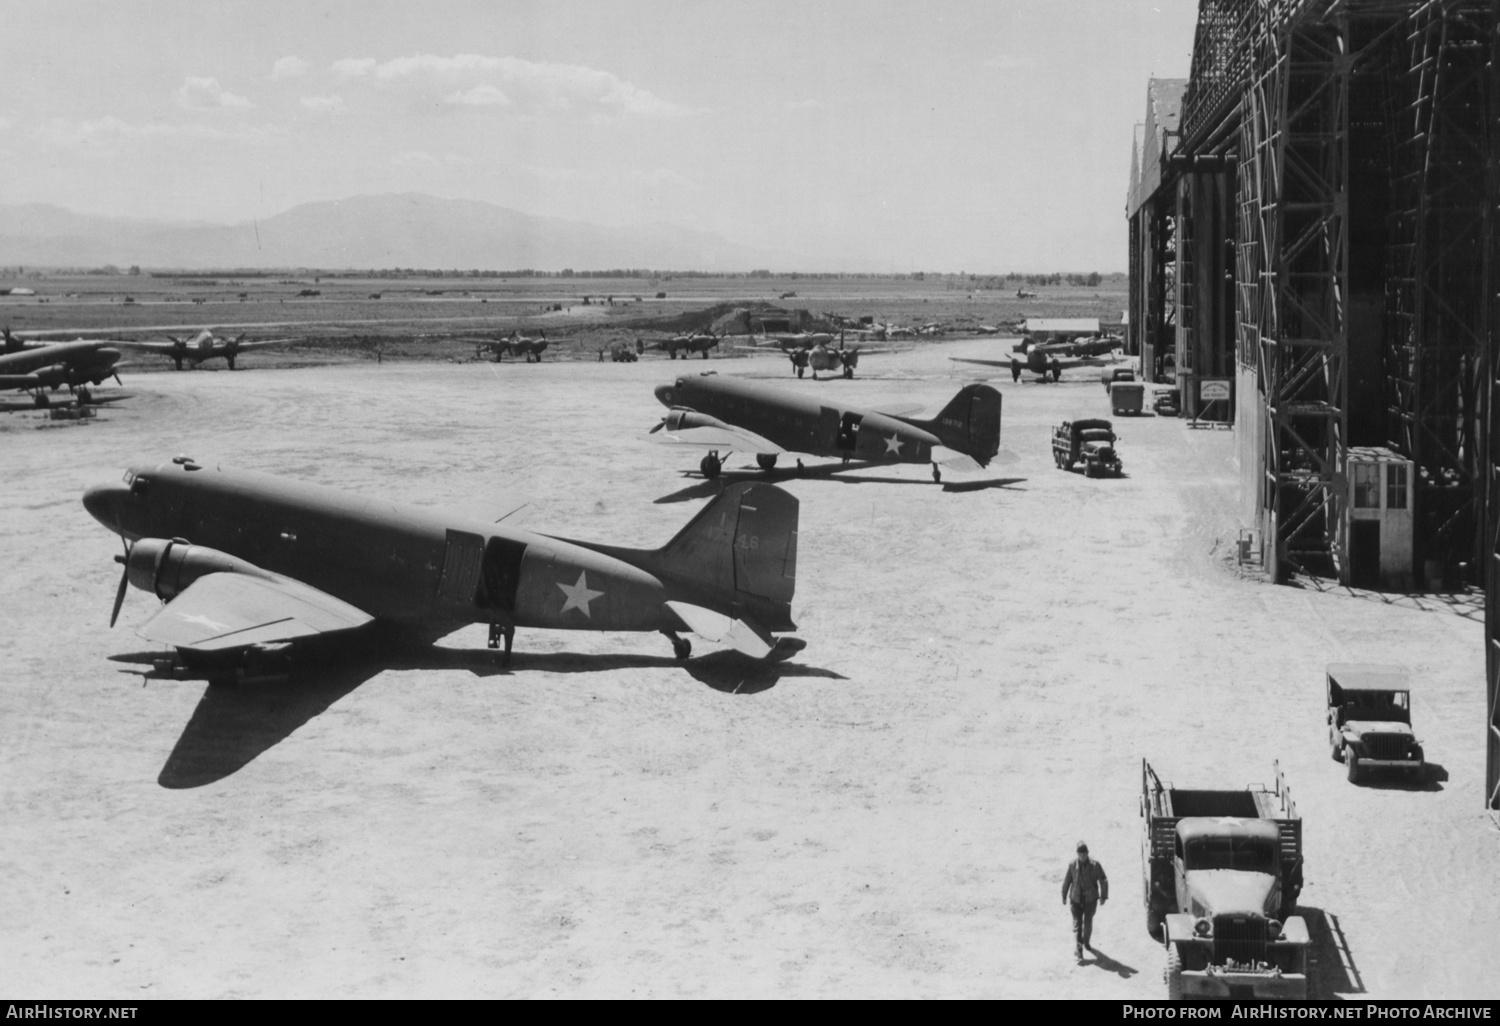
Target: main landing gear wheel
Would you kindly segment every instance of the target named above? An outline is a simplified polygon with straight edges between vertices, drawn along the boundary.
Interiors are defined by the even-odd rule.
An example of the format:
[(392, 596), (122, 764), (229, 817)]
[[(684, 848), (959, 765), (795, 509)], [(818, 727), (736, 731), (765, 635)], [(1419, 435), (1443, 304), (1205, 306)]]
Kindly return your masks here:
[(768, 471), (775, 468), (777, 461), (777, 454), (772, 453), (768, 454), (763, 453), (756, 456), (758, 466), (762, 469)]
[(672, 644), (675, 657), (682, 662), (687, 661), (691, 654), (692, 647), (690, 640), (679, 636), (675, 632), (663, 630), (663, 634), (668, 637)]
[(717, 478), (720, 472), (722, 466), (722, 462), (714, 452), (704, 456), (700, 463), (700, 470), (704, 477), (711, 480)]

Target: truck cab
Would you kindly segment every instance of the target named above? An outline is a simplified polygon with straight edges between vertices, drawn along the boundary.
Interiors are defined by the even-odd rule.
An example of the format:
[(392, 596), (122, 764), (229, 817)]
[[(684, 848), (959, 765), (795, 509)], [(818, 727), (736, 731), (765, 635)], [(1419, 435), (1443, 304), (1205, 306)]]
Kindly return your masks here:
[(1345, 763), (1349, 781), (1358, 782), (1367, 772), (1389, 770), (1405, 774), (1413, 782), (1421, 780), (1424, 771), (1425, 757), (1421, 744), (1412, 731), (1409, 678), (1400, 667), (1371, 664), (1329, 664), (1326, 669), (1327, 717), (1331, 758)]
[(1148, 930), (1160, 935), (1168, 954), (1164, 975), (1169, 997), (1258, 998), (1305, 998), (1307, 994), (1307, 955), (1310, 939), (1304, 919), (1293, 914), (1302, 883), (1300, 820), (1279, 770), (1274, 789), (1257, 785), (1237, 790), (1186, 790), (1164, 785), (1143, 760), (1142, 813), (1146, 820), (1143, 859)]

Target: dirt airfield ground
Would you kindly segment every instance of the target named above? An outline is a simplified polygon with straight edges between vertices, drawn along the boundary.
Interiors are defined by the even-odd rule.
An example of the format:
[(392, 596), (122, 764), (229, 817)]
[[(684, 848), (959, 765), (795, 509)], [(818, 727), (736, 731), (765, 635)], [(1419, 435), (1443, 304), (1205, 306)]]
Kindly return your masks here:
[[(491, 666), (476, 626), (418, 665), (322, 673), (295, 686), (238, 689), (142, 679), (118, 656), (150, 649), (132, 633), (156, 602), (132, 590), (117, 629), (106, 629), (119, 542), (82, 510), (83, 488), (177, 453), (420, 503), (507, 512), (525, 529), (631, 544), (664, 542), (717, 488), (694, 473), (699, 453), (645, 440), (660, 413), (650, 389), (681, 372), (749, 373), (850, 403), (942, 405), (970, 375), (947, 357), (1002, 347), (985, 339), (866, 359), (856, 381), (793, 381), (780, 357), (681, 363), (395, 364), (147, 375), (128, 381), (134, 400), (63, 427), (27, 412), (0, 418), (5, 631), (0, 637), (1, 992), (26, 997), (550, 996), (1025, 997), (1162, 998), (1163, 953), (1143, 928), (1137, 802), (1142, 756), (1183, 787), (1269, 782), (1278, 758), (1305, 818), (1305, 914), (1315, 937), (1319, 996), (1496, 997), (1497, 832), (1483, 810), (1484, 637), (1480, 596), (1403, 596), (1267, 585), (1233, 567), (1235, 480), (1230, 434), (1148, 417), (1118, 424), (1127, 478), (1095, 481), (1052, 467), (1049, 426), (1071, 415), (1105, 415), (1105, 396), (1091, 372), (1048, 386), (999, 378), (1010, 463), (938, 487), (920, 466), (784, 479), (802, 503), (795, 617), (808, 647), (789, 662), (762, 668), (701, 642), (685, 667), (658, 635), (521, 632), (509, 672)], [(1425, 788), (1349, 784), (1326, 752), (1321, 670), (1328, 661), (1399, 662), (1414, 671), (1417, 728), (1434, 766)], [(1077, 839), (1086, 838), (1114, 884), (1096, 925), (1097, 958), (1075, 965), (1058, 881)]]

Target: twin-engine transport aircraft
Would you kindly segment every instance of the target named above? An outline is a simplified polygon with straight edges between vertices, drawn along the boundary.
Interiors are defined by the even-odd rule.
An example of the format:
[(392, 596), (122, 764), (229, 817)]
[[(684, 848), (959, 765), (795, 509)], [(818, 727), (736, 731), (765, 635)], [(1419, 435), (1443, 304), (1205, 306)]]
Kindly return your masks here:
[(112, 343), (101, 340), (88, 340), (32, 345), (22, 343), (6, 329), (4, 333), (5, 350), (0, 355), (0, 390), (22, 390), (31, 392), (36, 407), (47, 407), (52, 403), (46, 391), (65, 386), (76, 391), (78, 403), (83, 404), (93, 401), (87, 385), (97, 385), (112, 376), (119, 382), (115, 367), (122, 354)]
[(940, 465), (962, 470), (976, 470), (986, 466), (999, 451), (1001, 424), (1001, 394), (989, 384), (967, 384), (934, 419), (921, 420), (895, 414), (823, 404), (818, 399), (734, 377), (710, 373), (678, 377), (673, 384), (658, 387), (654, 394), (671, 412), (650, 431), (669, 441), (709, 447), (699, 467), (705, 477), (716, 478), (722, 467), (721, 451), (753, 452), (761, 469), (773, 469), (780, 453), (793, 452), (878, 463), (931, 463), (934, 481), (941, 481)]
[(687, 630), (760, 659), (773, 653), (773, 633), (795, 630), (789, 613), (795, 582), (798, 500), (772, 484), (751, 483), (726, 488), (661, 549), (634, 549), (542, 535), (259, 473), (205, 466), (179, 456), (168, 464), (127, 469), (123, 482), (91, 487), (82, 500), (90, 514), (125, 540), (124, 569), (110, 624), (118, 617), (128, 583), (151, 592), (167, 604), (138, 631), (149, 640), (175, 646), (184, 667), (238, 671), (281, 652), (290, 657), (297, 641), (374, 625), (381, 635), (427, 644), (469, 623), (488, 623), (490, 648), (503, 645), (508, 660), (516, 627), (605, 631), (659, 631), (670, 638), (678, 658), (687, 659), (692, 645), (678, 633)]
[(245, 332), (231, 339), (216, 336), (211, 329), (204, 329), (191, 338), (178, 338), (168, 334), (169, 341), (141, 341), (121, 342), (120, 345), (169, 357), (174, 361), (176, 371), (182, 371), (184, 359), (188, 361), (195, 367), (208, 359), (224, 357), (231, 372), (235, 367), (235, 359), (240, 352), (270, 346), (302, 341), (299, 337), (261, 340), (245, 341)]

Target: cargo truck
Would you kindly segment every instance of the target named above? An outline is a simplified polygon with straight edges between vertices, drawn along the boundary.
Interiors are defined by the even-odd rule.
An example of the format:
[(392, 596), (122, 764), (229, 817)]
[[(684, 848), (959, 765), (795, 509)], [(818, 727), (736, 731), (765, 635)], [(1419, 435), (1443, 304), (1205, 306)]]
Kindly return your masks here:
[(1304, 919), (1293, 914), (1302, 884), (1301, 822), (1278, 765), (1273, 788), (1255, 784), (1238, 790), (1186, 790), (1164, 785), (1149, 764), (1143, 759), (1141, 808), (1144, 825), (1142, 854), (1148, 930), (1163, 941), (1167, 951), (1166, 982), (1168, 997), (1304, 999), (1308, 996), (1309, 933)]

